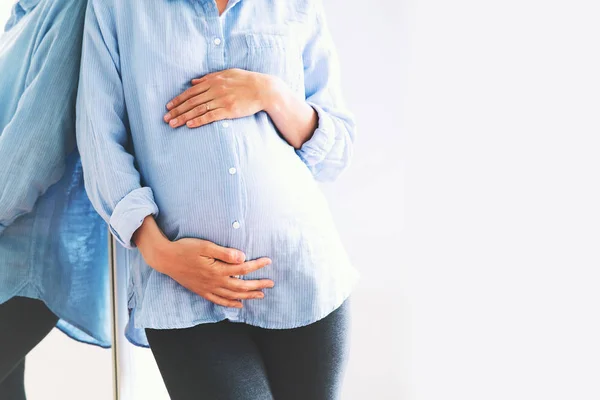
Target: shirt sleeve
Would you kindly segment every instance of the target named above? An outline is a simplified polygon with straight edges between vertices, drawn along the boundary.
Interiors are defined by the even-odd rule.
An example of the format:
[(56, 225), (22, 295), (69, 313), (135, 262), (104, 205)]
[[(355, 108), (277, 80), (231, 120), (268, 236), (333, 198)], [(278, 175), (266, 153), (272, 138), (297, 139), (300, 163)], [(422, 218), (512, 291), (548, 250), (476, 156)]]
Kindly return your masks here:
[(318, 126), (310, 139), (304, 143), (296, 153), (308, 167), (317, 181), (333, 181), (348, 167), (353, 153), (353, 144), (356, 133), (356, 126), (353, 116), (345, 107), (341, 86), (339, 61), (332, 37), (328, 28), (324, 10), (321, 0), (315, 0), (312, 12), (313, 29), (303, 53), (306, 101), (318, 113)]
[(114, 25), (111, 21), (113, 10), (93, 0), (89, 0), (84, 31), (81, 69), (79, 89), (77, 100), (77, 141), (82, 161), (86, 192), (96, 210), (105, 220), (116, 239), (125, 247), (130, 249), (136, 247), (131, 239), (133, 234), (141, 225), (145, 217), (149, 215), (158, 216), (158, 209), (151, 188), (142, 186), (139, 173), (135, 167), (133, 155), (127, 150), (130, 139), (122, 81), (120, 75), (120, 65), (117, 39)]
[[(75, 149), (75, 103), (81, 51), (81, 38), (85, 8), (78, 0), (60, 4), (61, 9), (52, 10), (52, 22), (37, 44), (32, 54), (25, 79), (25, 87), (10, 121), (3, 129), (0, 136), (0, 219), (0, 234), (19, 217), (32, 211), (38, 199), (54, 184), (59, 181), (64, 173), (67, 155)], [(14, 60), (18, 63), (23, 60)]]

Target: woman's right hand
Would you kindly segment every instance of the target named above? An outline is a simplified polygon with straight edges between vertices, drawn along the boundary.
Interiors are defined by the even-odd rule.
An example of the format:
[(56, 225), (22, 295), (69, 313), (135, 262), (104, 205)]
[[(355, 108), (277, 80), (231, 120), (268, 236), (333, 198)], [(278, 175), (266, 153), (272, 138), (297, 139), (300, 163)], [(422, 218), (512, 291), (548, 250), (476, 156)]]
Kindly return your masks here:
[(246, 261), (244, 253), (238, 250), (219, 246), (212, 242), (200, 239), (186, 238), (172, 242), (165, 236), (156, 223), (153, 216), (148, 216), (132, 237), (147, 264), (157, 271), (167, 275), (189, 290), (216, 304), (228, 307), (243, 308), (241, 300), (248, 299), (260, 299), (264, 297), (262, 289), (274, 287), (274, 282), (268, 279), (252, 280), (244, 280), (233, 277), (235, 275), (244, 275), (270, 264), (271, 260), (265, 257), (256, 260)]

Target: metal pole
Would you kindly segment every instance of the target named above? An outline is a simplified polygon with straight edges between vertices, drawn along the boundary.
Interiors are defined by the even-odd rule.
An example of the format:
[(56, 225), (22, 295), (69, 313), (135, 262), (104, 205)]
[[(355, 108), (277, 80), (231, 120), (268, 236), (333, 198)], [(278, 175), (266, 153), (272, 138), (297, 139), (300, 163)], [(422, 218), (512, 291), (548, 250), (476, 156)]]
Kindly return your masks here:
[(110, 280), (111, 310), (112, 332), (112, 348), (113, 382), (113, 396), (114, 400), (119, 400), (120, 396), (120, 391), (118, 354), (118, 350), (117, 346), (118, 342), (117, 321), (117, 304), (116, 291), (117, 287), (116, 280), (116, 248), (113, 236), (109, 231), (108, 235)]

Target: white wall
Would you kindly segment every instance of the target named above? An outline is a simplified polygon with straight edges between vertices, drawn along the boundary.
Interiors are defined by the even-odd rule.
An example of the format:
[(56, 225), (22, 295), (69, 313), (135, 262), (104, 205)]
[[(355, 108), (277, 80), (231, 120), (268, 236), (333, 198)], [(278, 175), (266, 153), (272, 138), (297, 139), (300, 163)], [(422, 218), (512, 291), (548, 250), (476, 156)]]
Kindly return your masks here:
[(28, 355), (26, 362), (26, 388), (28, 400), (111, 400), (113, 395), (112, 368), (111, 352), (107, 349), (102, 349), (95, 346), (87, 345), (76, 342), (65, 335), (56, 328)]
[[(55, 328), (26, 358), (26, 389), (29, 400), (107, 400), (112, 398), (112, 364), (110, 350), (103, 349), (74, 341)], [(3, 0), (0, 4), (0, 32), (3, 32), (5, 23), (9, 17), (13, 2)]]
[(600, 277), (600, 159), (599, 155), (600, 57), (598, 50), (600, 3), (590, 0), (554, 1), (528, 0), (483, 1), (471, 0), (405, 0), (402, 21), (410, 45), (403, 56), (409, 72), (403, 80), (401, 133), (405, 167), (405, 218), (399, 246), (403, 275), (402, 297), (407, 299), (409, 314), (400, 314), (397, 321), (409, 331), (408, 392), (401, 398), (415, 400), (519, 400), (600, 399), (600, 350), (599, 287)]

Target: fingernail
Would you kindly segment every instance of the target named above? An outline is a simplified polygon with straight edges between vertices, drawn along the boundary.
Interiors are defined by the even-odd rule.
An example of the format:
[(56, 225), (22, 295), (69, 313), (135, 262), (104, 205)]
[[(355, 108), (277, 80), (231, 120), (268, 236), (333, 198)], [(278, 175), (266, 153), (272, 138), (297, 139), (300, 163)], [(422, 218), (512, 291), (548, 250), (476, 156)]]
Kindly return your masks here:
[(167, 105), (167, 109), (169, 109), (169, 110), (173, 107), (173, 103), (171, 102), (170, 101)]
[(193, 127), (194, 125), (195, 124), (191, 121), (188, 121), (186, 125), (189, 127)]
[(171, 114), (169, 113), (167, 113), (164, 117), (165, 122), (168, 122), (171, 118)]
[(170, 122), (170, 125), (173, 126), (177, 125), (178, 120), (177, 119), (176, 117), (174, 120), (173, 118)]

